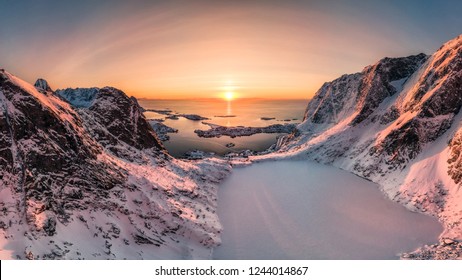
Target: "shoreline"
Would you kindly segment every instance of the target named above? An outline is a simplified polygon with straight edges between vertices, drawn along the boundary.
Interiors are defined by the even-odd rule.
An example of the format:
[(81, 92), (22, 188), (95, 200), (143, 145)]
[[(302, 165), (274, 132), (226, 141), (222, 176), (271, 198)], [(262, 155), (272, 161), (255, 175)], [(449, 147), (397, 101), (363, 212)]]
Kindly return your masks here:
[(400, 254), (400, 259), (425, 260), (429, 260), (433, 259), (437, 260), (454, 259), (462, 259), (462, 242), (457, 238), (450, 237), (456, 229), (454, 228), (449, 228), (446, 220), (436, 213), (430, 213), (418, 208), (412, 208), (407, 204), (400, 200), (392, 197), (385, 191), (385, 187), (382, 182), (377, 182), (369, 178), (365, 178), (351, 171), (332, 164), (326, 164), (309, 158), (298, 153), (291, 154), (286, 152), (279, 153), (276, 151), (272, 151), (271, 153), (259, 155), (251, 156), (245, 159), (241, 159), (235, 158), (231, 165), (234, 169), (235, 166), (246, 166), (258, 162), (292, 160), (312, 161), (336, 168), (357, 176), (362, 179), (373, 182), (379, 186), (379, 191), (389, 200), (404, 206), (408, 211), (426, 215), (433, 217), (442, 225), (443, 230), (438, 237), (439, 242), (432, 244), (426, 244), (409, 252), (404, 252)]
[[(338, 174), (339, 176), (343, 173), (344, 175), (348, 176), (354, 180), (358, 180), (363, 182), (367, 184), (366, 182), (370, 182), (371, 181), (365, 180), (365, 179), (358, 176), (353, 176), (353, 177), (350, 175), (355, 175), (350, 172), (340, 169), (334, 166), (331, 166), (318, 163), (314, 161), (303, 159), (283, 159), (279, 160), (275, 160), (277, 161), (276, 165), (279, 166), (282, 164), (283, 167), (287, 165), (282, 161), (285, 160), (289, 161), (285, 163), (291, 164), (295, 164), (296, 167), (298, 162), (303, 165), (306, 163), (307, 164), (311, 166), (310, 163), (320, 167), (321, 169), (325, 169), (329, 171), (328, 169), (336, 170), (341, 173), (335, 173), (331, 175), (333, 176), (327, 176), (330, 178), (329, 181), (332, 181), (332, 178), (336, 178)], [(247, 160), (242, 160), (234, 159), (234, 162), (230, 162), (230, 163), (234, 170), (234, 168), (238, 168), (240, 171), (242, 167), (247, 167), (247, 165), (250, 169), (252, 166), (257, 166), (257, 169), (261, 169), (264, 165), (260, 165), (260, 167), (258, 167), (259, 163), (269, 163), (271, 167), (272, 166), (270, 162), (274, 161), (268, 157), (264, 162), (258, 161)], [(371, 189), (366, 193), (373, 193), (377, 198), (377, 196), (381, 198), (386, 204), (395, 204), (396, 202), (397, 201), (392, 201), (387, 198), (380, 190), (378, 184), (371, 182), (375, 185), (377, 185), (377, 188)], [(278, 171), (279, 176), (286, 176), (298, 178), (297, 172), (293, 173), (292, 174), (293, 170), (292, 167), (287, 167), (288, 169), (284, 168), (285, 171), (281, 170), (280, 172)], [(433, 219), (433, 217), (432, 216), (433, 223), (438, 224), (440, 229), (434, 236), (429, 243), (425, 243), (428, 244), (432, 244), (433, 240), (438, 240), (440, 233), (444, 230), (443, 226), (437, 219)], [(396, 225), (400, 223), (398, 221), (404, 217), (400, 215), (395, 218), (393, 215), (389, 215), (385, 217), (387, 217), (388, 221), (393, 221), (393, 225), (394, 223)], [(410, 211), (404, 207), (400, 204), (396, 204), (397, 209), (403, 209), (399, 211), (405, 211), (407, 217), (412, 217), (412, 211)], [(347, 189), (342, 188), (341, 190), (340, 188), (338, 194), (337, 192), (333, 195), (329, 195), (329, 196), (331, 200), (336, 201), (337, 199), (335, 194), (337, 194), (341, 196), (342, 197), (341, 193), (347, 191), (348, 187)], [(268, 187), (265, 182), (264, 184), (258, 187), (257, 189), (264, 188), (264, 189), (269, 188), (269, 195), (272, 197), (270, 189), (271, 189), (275, 188), (268, 185)], [(272, 223), (274, 227), (274, 230), (278, 230), (286, 221), (284, 220), (282, 225), (277, 222), (273, 221)], [(322, 218), (323, 220), (327, 219), (327, 221), (329, 220), (329, 216), (328, 212), (316, 212), (318, 216), (319, 215), (326, 215), (328, 216)], [(399, 253), (404, 251), (399, 249), (395, 251), (397, 257), (402, 259), (404, 254)], [(412, 247), (407, 248), (404, 252), (414, 251), (418, 247), (416, 243), (416, 247)], [(220, 223), (221, 222), (223, 226), (225, 231), (228, 229), (227, 225), (223, 223), (222, 216), (221, 218), (219, 214)], [(374, 226), (371, 224), (370, 230), (377, 230), (381, 232), (380, 227)], [(221, 203), (223, 203), (223, 198), (219, 197), (218, 204), (218, 209), (221, 209), (220, 208)], [(330, 184), (329, 182), (324, 183), (322, 179), (320, 178), (319, 178), (315, 180), (320, 180), (321, 184)], [(303, 234), (308, 234), (309, 237), (311, 235), (307, 232), (301, 230), (300, 234), (305, 235)], [(295, 185), (299, 183), (289, 183), (288, 187), (293, 186), (297, 186)], [(395, 235), (390, 235), (386, 233), (382, 233), (389, 236), (393, 241), (393, 239)], [(360, 235), (357, 235), (356, 240), (361, 240), (361, 233), (358, 234)], [(359, 206), (358, 205), (358, 209), (363, 208), (363, 209), (367, 209), (366, 205), (363, 206), (365, 207)], [(289, 171), (291, 175), (280, 175), (282, 174), (286, 174), (283, 172), (286, 172)], [(306, 258), (311, 259), (316, 258), (316, 253), (314, 256)], [(314, 175), (316, 177), (317, 172), (315, 171), (311, 171)], [(226, 204), (227, 205), (224, 209), (229, 206), (229, 203), (233, 203), (228, 201)], [(345, 257), (335, 257), (334, 255), (334, 259), (338, 259), (338, 258), (342, 259)], [(355, 195), (352, 195), (354, 196), (356, 200), (361, 199)], [(301, 253), (306, 256), (307, 256), (311, 255), (306, 252), (307, 253)], [(332, 187), (326, 186), (327, 190), (332, 189)], [(297, 201), (293, 201), (294, 205), (298, 205)], [(368, 247), (361, 246), (357, 248), (363, 248), (362, 251), (363, 249)], [(245, 225), (245, 221), (239, 221), (239, 224), (243, 222)], [(364, 232), (367, 237), (366, 231), (360, 231), (358, 232)], [(233, 184), (231, 185), (225, 185), (228, 187), (233, 186)], [(342, 249), (337, 249), (340, 250), (336, 252), (342, 252)], [(296, 217), (292, 217), (293, 219), (298, 220)], [(270, 170), (268, 174), (273, 174)], [(225, 252), (222, 252), (221, 255), (226, 254)], [(248, 171), (244, 171), (244, 173), (249, 173)], [(346, 201), (349, 201), (349, 198), (346, 198)], [(223, 187), (222, 183), (219, 187)], [(266, 211), (264, 207), (262, 211)], [(319, 256), (323, 256), (322, 252)], [(257, 165), (252, 164), (257, 162)], [(329, 231), (329, 226), (326, 227)], [(422, 231), (422, 233), (426, 232), (427, 231)], [(280, 183), (276, 183), (277, 186)], [(331, 191), (327, 191), (328, 194)], [(415, 235), (413, 235), (408, 236), (411, 237)], [(228, 239), (231, 236), (227, 236)], [(297, 255), (298, 253), (293, 252)], [(366, 256), (368, 253), (365, 252)], [(369, 219), (371, 218), (365, 218), (367, 219), (365, 220)], [(389, 247), (390, 249), (394, 247)], [(299, 179), (302, 180), (306, 180), (304, 179)], [(318, 184), (319, 182), (318, 183), (314, 183), (314, 184)], [(218, 213), (220, 214), (220, 210), (219, 211)], [(246, 180), (247, 184), (250, 184), (247, 182)], [(352, 245), (353, 247), (356, 245)], [(253, 253), (249, 254), (253, 255)], [(364, 259), (368, 259), (367, 257)], [(426, 220), (427, 218), (423, 219)], [(319, 244), (322, 244), (322, 240), (321, 243)], [(236, 258), (239, 259), (240, 257)], [(323, 191), (320, 192), (323, 193)], [(309, 199), (309, 197), (306, 198)], [(348, 257), (345, 258), (348, 259)], [(291, 166), (293, 165), (288, 165)], [(222, 210), (223, 212), (223, 207)], [(322, 214), (325, 213), (327, 214)], [(423, 215), (426, 216), (428, 215)], [(232, 252), (231, 255), (233, 254)]]

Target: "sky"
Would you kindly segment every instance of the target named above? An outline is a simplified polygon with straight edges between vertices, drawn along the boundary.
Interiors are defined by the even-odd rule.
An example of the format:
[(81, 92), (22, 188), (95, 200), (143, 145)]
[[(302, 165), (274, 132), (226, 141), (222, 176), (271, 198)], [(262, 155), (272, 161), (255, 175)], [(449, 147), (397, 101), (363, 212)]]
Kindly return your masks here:
[(422, 52), (431, 54), (445, 42), (462, 33), (462, 1), (431, 1), (419, 0), (358, 1), (354, 0), (332, 1), (215, 0), (155, 1), (90, 0), (68, 1), (46, 0), (25, 1), (21, 0), (0, 0), (0, 67), (31, 83), (38, 78), (45, 78), (54, 89), (70, 87), (113, 86), (139, 98), (207, 98), (222, 97), (229, 91), (239, 98), (284, 98), (303, 99), (310, 98), (322, 84), (347, 73), (355, 73), (385, 57), (406, 56)]

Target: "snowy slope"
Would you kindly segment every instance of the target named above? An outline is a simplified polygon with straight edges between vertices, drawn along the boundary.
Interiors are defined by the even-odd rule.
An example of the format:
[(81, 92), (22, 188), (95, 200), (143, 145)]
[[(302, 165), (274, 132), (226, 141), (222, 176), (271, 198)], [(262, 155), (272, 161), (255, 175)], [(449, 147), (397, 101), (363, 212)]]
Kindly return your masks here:
[(86, 108), (90, 107), (93, 103), (99, 90), (100, 89), (93, 87), (95, 88), (78, 88), (74, 89), (70, 88), (61, 90), (60, 89), (56, 90), (56, 94), (57, 94), (65, 99), (74, 106), (77, 107), (82, 107)]
[[(96, 89), (97, 95), (84, 95), (83, 99), (91, 99), (91, 105), (77, 108), (52, 91), (44, 80), (36, 82), (37, 88), (2, 70), (0, 74), (0, 168), (0, 255), (0, 259), (19, 258), (50, 259), (61, 258), (104, 259), (209, 258), (211, 248), (219, 243), (221, 227), (215, 212), (217, 183), (229, 173), (229, 166), (217, 159), (206, 159), (193, 163), (175, 160), (165, 152), (148, 122), (143, 117), (136, 102), (117, 89), (110, 88)], [(74, 99), (81, 98), (75, 93)]]
[[(120, 90), (110, 87), (102, 88), (89, 88), (67, 89), (63, 91), (59, 91), (56, 93), (69, 102), (80, 115), (89, 133), (102, 145), (116, 155), (124, 157), (131, 157), (128, 159), (134, 160), (126, 150), (142, 150), (151, 153), (152, 155), (165, 153), (162, 145), (152, 127), (146, 120), (144, 116), (140, 110), (140, 106), (135, 98), (129, 98)], [(86, 107), (81, 105), (90, 100)]]
[(429, 57), (422, 54), (403, 58), (386, 58), (356, 74), (342, 76), (338, 79), (323, 85), (308, 105), (303, 123), (299, 124), (297, 132), (278, 141), (279, 149), (276, 154), (253, 159), (289, 157), (306, 158), (339, 167), (380, 184), (389, 197), (404, 204), (409, 208), (436, 216), (442, 221), (446, 230), (441, 236), (462, 239), (462, 194), (459, 190), (462, 177), (462, 156), (460, 152), (462, 143), (462, 114), (460, 110), (462, 103), (462, 35), (444, 44), (444, 45)]

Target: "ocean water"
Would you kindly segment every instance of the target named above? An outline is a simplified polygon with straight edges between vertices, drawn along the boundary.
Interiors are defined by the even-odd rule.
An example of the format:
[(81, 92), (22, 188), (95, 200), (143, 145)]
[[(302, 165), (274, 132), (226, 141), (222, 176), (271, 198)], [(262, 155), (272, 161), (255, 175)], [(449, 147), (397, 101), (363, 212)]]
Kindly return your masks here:
[(214, 249), (213, 258), (218, 259), (397, 259), (399, 253), (409, 252), (424, 244), (436, 243), (443, 229), (441, 225), (435, 218), (418, 213), (411, 212), (401, 205), (384, 197), (377, 185), (340, 169), (307, 161), (277, 161), (258, 163), (242, 168), (235, 168), (232, 173), (220, 186), (218, 196), (218, 215), (223, 226), (222, 244)]
[[(252, 126), (256, 127), (265, 126), (278, 123), (297, 123), (301, 122), (308, 100), (276, 100), (254, 99), (237, 99), (229, 102), (224, 100), (218, 99), (176, 100), (154, 100), (140, 99), (139, 102), (144, 109), (170, 110), (174, 113), (183, 114), (196, 114), (211, 119), (204, 121), (211, 123), (226, 126)], [(256, 134), (251, 136), (231, 138), (227, 136), (223, 136), (219, 138), (200, 138), (193, 131), (197, 129), (206, 130), (211, 128), (200, 121), (193, 121), (181, 117), (177, 120), (166, 119), (164, 123), (166, 125), (178, 129), (178, 133), (173, 133), (169, 134), (171, 140), (164, 142), (164, 145), (172, 156), (180, 157), (189, 151), (196, 150), (201, 150), (215, 153), (221, 155), (231, 152), (236, 152), (248, 149), (256, 151), (262, 151), (268, 148), (276, 142), (278, 137), (283, 134)], [(156, 119), (160, 118), (165, 119), (165, 115), (160, 114), (153, 112), (145, 112), (146, 118)], [(235, 147), (225, 147), (230, 143), (234, 143)], [(275, 118), (271, 120), (262, 120), (261, 117), (268, 118)]]

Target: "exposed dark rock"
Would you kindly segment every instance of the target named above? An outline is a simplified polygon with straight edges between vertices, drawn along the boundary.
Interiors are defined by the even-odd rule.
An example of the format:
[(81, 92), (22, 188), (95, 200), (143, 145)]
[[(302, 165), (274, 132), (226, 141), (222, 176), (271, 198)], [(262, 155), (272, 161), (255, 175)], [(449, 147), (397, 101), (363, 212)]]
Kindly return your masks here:
[(462, 256), (462, 242), (449, 238), (442, 238), (439, 244), (427, 245), (411, 253), (406, 253), (401, 255), (401, 259), (426, 260), (451, 260), (460, 259)]
[(395, 106), (391, 106), (387, 111), (380, 119), (380, 123), (383, 124), (387, 124), (395, 120), (399, 117), (399, 111)]
[(200, 137), (209, 138), (215, 137), (228, 136), (232, 138), (244, 136), (250, 136), (254, 134), (263, 133), (289, 133), (293, 132), (296, 127), (296, 124), (275, 124), (265, 127), (229, 127), (212, 124), (204, 122), (203, 123), (212, 127), (208, 130), (197, 130), (193, 131)]
[(106, 147), (119, 156), (124, 157), (124, 146), (121, 150), (120, 142), (136, 149), (152, 149), (153, 153), (165, 150), (152, 127), (145, 118), (136, 99), (127, 97), (122, 91), (111, 87), (99, 88), (89, 88), (65, 89), (57, 93), (77, 107), (79, 112), (82, 117), (87, 128), (95, 139), (105, 147)]
[(39, 78), (35, 83), (34, 85), (38, 90), (42, 90), (46, 92), (52, 92), (52, 90), (47, 81), (43, 79)]
[(171, 138), (168, 135), (168, 133), (176, 133), (179, 131), (166, 125), (161, 122), (159, 122), (156, 120), (150, 120), (149, 122), (153, 128), (156, 133), (156, 134), (161, 141), (167, 141)]
[(401, 58), (384, 58), (376, 64), (370, 67), (366, 67), (362, 72), (363, 76), (359, 84), (356, 107), (359, 112), (350, 124), (355, 125), (368, 118), (384, 99), (397, 93), (396, 89), (391, 84), (391, 82), (407, 78), (417, 70), (428, 57), (428, 56), (422, 53), (418, 55)]
[[(325, 83), (308, 104), (303, 123), (298, 126), (300, 132), (297, 136), (293, 134), (279, 139), (277, 147), (280, 153), (287, 151), (322, 163), (335, 165), (382, 185), (383, 189), (389, 196), (416, 211), (425, 212), (438, 217), (444, 224), (446, 232), (459, 235), (462, 225), (458, 192), (462, 181), (462, 130), (460, 121), (462, 102), (462, 35), (445, 44), (430, 57), (422, 54), (401, 58), (386, 58), (356, 74), (345, 75), (329, 83)], [(451, 240), (451, 244), (442, 244), (426, 248), (418, 253), (411, 253), (408, 258), (454, 258), (460, 255), (459, 247), (455, 248)]]
[[(180, 211), (180, 207), (188, 207), (196, 216), (198, 209), (215, 206), (216, 196), (214, 185), (230, 171), (221, 162), (217, 168), (213, 160), (198, 162), (198, 167), (186, 162), (179, 163), (167, 154), (151, 126), (142, 113), (136, 99), (127, 97), (122, 91), (113, 88), (71, 89), (53, 92), (46, 87), (43, 81), (37, 83), (37, 89), (5, 71), (0, 71), (0, 191), (4, 194), (0, 203), (0, 228), (4, 244), (10, 244), (15, 257), (22, 259), (28, 257), (36, 259), (85, 258), (121, 258), (120, 252), (114, 251), (114, 240), (119, 238), (123, 244), (152, 242), (156, 247), (166, 243), (162, 236), (185, 240), (185, 232), (195, 238), (187, 241), (214, 247), (219, 241), (216, 229), (218, 224), (216, 215), (207, 213), (210, 224), (202, 224), (187, 220)], [(86, 246), (83, 252), (76, 247), (71, 248), (73, 239), (71, 229), (78, 232), (77, 240), (84, 238), (95, 238), (101, 246), (93, 249)], [(185, 244), (177, 244), (176, 240), (170, 242), (167, 250), (177, 250)], [(138, 251), (131, 257), (142, 257), (143, 251)], [(148, 230), (138, 228), (142, 224), (149, 225)], [(16, 244), (26, 244), (26, 251), (23, 247), (18, 249)], [(133, 232), (143, 232), (137, 237), (133, 237)], [(62, 237), (68, 239), (58, 244)], [(158, 183), (158, 177), (166, 180)]]
[(199, 115), (193, 114), (181, 114), (177, 116), (183, 117), (190, 120), (197, 121), (203, 120), (207, 120), (210, 118), (203, 117)]
[(305, 113), (304, 121), (309, 120), (315, 123), (337, 123), (346, 114), (350, 113), (353, 109), (357, 113), (356, 117), (352, 120), (351, 125), (358, 124), (367, 118), (379, 105), (384, 99), (397, 93), (397, 90), (392, 86), (391, 82), (407, 78), (415, 72), (418, 68), (428, 57), (424, 54), (411, 56), (402, 58), (384, 58), (374, 65), (366, 67), (362, 72), (353, 74), (345, 75), (331, 82), (325, 83), (310, 102)]
[(176, 115), (170, 115), (165, 118), (167, 119), (177, 120), (180, 118)]
[[(25, 200), (20, 203), (25, 204), (30, 200), (36, 202), (46, 203), (48, 209), (53, 211), (61, 218), (65, 217), (67, 210), (61, 210), (59, 201), (64, 199), (57, 190), (57, 186), (73, 185), (88, 189), (92, 195), (87, 195), (87, 199), (92, 199), (101, 192), (121, 183), (124, 179), (123, 174), (114, 167), (95, 160), (102, 149), (83, 129), (83, 122), (79, 115), (60, 99), (54, 96), (48, 96), (50, 103), (42, 103), (40, 93), (34, 96), (13, 82), (7, 74), (1, 73), (0, 78), (0, 97), (2, 113), (0, 117), (0, 176), (3, 180), (11, 179), (12, 184), (16, 186), (16, 191), (22, 193)], [(25, 211), (36, 211), (25, 206)], [(56, 174), (67, 174), (64, 176), (56, 176)], [(76, 178), (86, 178), (80, 181)]]
[(49, 236), (53, 236), (56, 232), (56, 220), (53, 218), (51, 217), (47, 219), (43, 227), (43, 229), (47, 234)]

